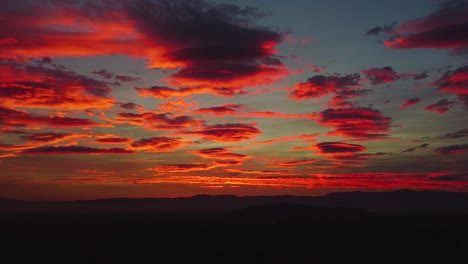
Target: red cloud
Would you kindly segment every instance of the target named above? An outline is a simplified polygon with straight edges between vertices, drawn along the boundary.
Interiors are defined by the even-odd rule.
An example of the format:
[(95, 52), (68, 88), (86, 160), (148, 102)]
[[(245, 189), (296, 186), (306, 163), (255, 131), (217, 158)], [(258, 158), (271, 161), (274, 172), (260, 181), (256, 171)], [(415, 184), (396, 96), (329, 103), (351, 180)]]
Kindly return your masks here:
[(143, 138), (132, 143), (131, 142), (131, 147), (138, 150), (144, 150), (150, 152), (169, 152), (173, 151), (184, 146), (188, 143), (183, 141), (179, 138), (163, 137), (153, 137), (151, 138)]
[(447, 99), (442, 99), (437, 102), (433, 104), (429, 105), (424, 108), (424, 110), (434, 112), (441, 114), (445, 114), (457, 103), (454, 101), (450, 101)]
[(136, 153), (132, 150), (129, 150), (121, 148), (116, 148), (102, 149), (90, 147), (82, 146), (47, 146), (45, 147), (41, 147), (24, 150), (21, 152), (22, 154), (39, 155), (50, 155), (73, 154), (127, 154)]
[(427, 48), (450, 49), (455, 53), (468, 47), (468, 38), (466, 33), (468, 30), (468, 19), (466, 15), (468, 12), (468, 4), (464, 1), (447, 1), (441, 3), (439, 9), (427, 16), (419, 19), (410, 20), (399, 24), (396, 29), (389, 32), (390, 39), (384, 42), (386, 46), (393, 48)]
[(464, 144), (460, 145), (453, 145), (435, 148), (434, 151), (438, 152), (441, 154), (451, 155), (456, 154), (468, 154), (468, 144)]
[(387, 137), (385, 133), (389, 130), (391, 122), (391, 118), (387, 117), (384, 117), (380, 111), (375, 109), (362, 107), (358, 107), (356, 108), (334, 109), (327, 109), (319, 113), (319, 117), (317, 121), (322, 125), (335, 127), (335, 131), (327, 133), (330, 135), (367, 139)]
[(339, 91), (358, 88), (359, 86), (360, 77), (359, 74), (352, 74), (343, 76), (335, 75), (331, 76), (317, 75), (310, 78), (305, 82), (301, 83), (295, 85), (294, 90), (290, 93), (289, 97), (298, 100), (303, 100), (311, 98), (318, 98), (332, 94), (336, 93)]
[(20, 111), (2, 107), (0, 105), (0, 123), (6, 126), (32, 126), (45, 125), (51, 127), (81, 127), (98, 126), (102, 126), (102, 124), (99, 124), (87, 119), (64, 117), (55, 117), (47, 116), (33, 115), (29, 113), (24, 111)]
[(169, 113), (157, 113), (148, 112), (139, 114), (133, 113), (119, 113), (117, 117), (117, 121), (121, 123), (129, 123), (135, 125), (143, 126), (147, 129), (153, 130), (168, 129), (172, 129), (191, 128), (200, 126), (204, 124), (204, 121), (199, 120), (195, 120), (189, 116), (181, 115), (177, 116), (173, 116)]
[(189, 132), (187, 133), (198, 135), (205, 139), (220, 142), (233, 142), (246, 140), (257, 136), (261, 134), (261, 133), (255, 126), (247, 124), (230, 124), (219, 124), (205, 127), (201, 130)]
[(365, 151), (366, 149), (364, 146), (360, 145), (351, 144), (340, 142), (323, 142), (315, 145), (317, 151), (321, 154), (345, 154)]
[(402, 108), (407, 108), (415, 105), (421, 102), (422, 100), (420, 98), (416, 97), (412, 98), (410, 98), (404, 101), (400, 107), (400, 108), (404, 109)]
[(107, 97), (111, 94), (110, 83), (99, 81), (65, 70), (58, 68), (50, 68), (43, 66), (33, 66), (25, 64), (11, 63), (0, 63), (0, 97), (2, 106), (13, 108), (19, 107), (34, 108), (55, 108), (70, 109), (107, 108), (111, 107), (116, 103), (116, 99)]
[(129, 143), (130, 141), (130, 139), (126, 138), (112, 137), (108, 137), (110, 138), (100, 138), (96, 140), (94, 140), (95, 143), (102, 144), (116, 144)]
[(204, 149), (200, 150), (192, 151), (192, 153), (203, 158), (214, 159), (221, 159), (226, 160), (224, 159), (233, 160), (243, 160), (247, 158), (249, 158), (249, 156), (241, 154), (236, 153), (232, 153), (226, 148), (211, 148), (209, 149)]
[(444, 74), (440, 79), (436, 81), (436, 85), (440, 88), (437, 88), (441, 91), (448, 93), (456, 94), (460, 100), (464, 103), (465, 107), (468, 108), (468, 66), (464, 66), (459, 68), (454, 71), (450, 71)]
[(281, 63), (273, 65), (267, 61), (276, 54), (275, 46), (284, 38), (281, 34), (265, 27), (254, 27), (254, 20), (261, 15), (255, 8), (243, 8), (230, 4), (214, 4), (203, 1), (186, 1), (182, 2), (160, 1), (95, 1), (92, 5), (79, 2), (62, 2), (52, 5), (46, 3), (19, 0), (0, 10), (0, 17), (9, 22), (1, 24), (0, 57), (14, 58), (18, 55), (27, 57), (48, 56), (86, 56), (122, 54), (149, 59), (149, 66), (153, 68), (178, 69), (167, 81), (178, 86), (210, 87), (209, 93), (215, 89), (223, 89), (232, 90), (223, 94), (232, 94), (240, 91), (243, 87), (271, 83), (290, 73)]

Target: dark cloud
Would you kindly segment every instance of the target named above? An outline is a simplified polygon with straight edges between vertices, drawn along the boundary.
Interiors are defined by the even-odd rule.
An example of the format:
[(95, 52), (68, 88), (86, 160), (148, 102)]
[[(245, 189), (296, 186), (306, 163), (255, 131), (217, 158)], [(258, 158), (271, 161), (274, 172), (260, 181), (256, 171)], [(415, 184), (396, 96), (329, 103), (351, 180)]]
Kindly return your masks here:
[(111, 79), (114, 75), (114, 74), (110, 72), (105, 69), (102, 69), (98, 71), (94, 71), (91, 73), (98, 75), (107, 79)]
[(414, 80), (420, 80), (425, 79), (429, 76), (428, 75), (426, 72), (421, 72), (423, 73), (416, 74), (413, 76)]
[(391, 25), (377, 26), (373, 28), (368, 30), (365, 34), (365, 35), (369, 36), (374, 35), (387, 34), (391, 33), (394, 29), (396, 25), (396, 22), (393, 22)]
[(400, 107), (400, 108), (404, 109), (402, 108), (407, 108), (415, 105), (421, 102), (422, 100), (418, 97), (412, 97), (414, 98), (410, 98), (404, 101)]
[(52, 62), (52, 58), (48, 57), (42, 57), (39, 61), (39, 63), (44, 64), (51, 64)]
[(386, 83), (390, 83), (398, 80), (404, 78), (411, 78), (415, 80), (420, 80), (428, 77), (427, 73), (402, 73), (396, 72), (391, 66), (386, 66), (381, 68), (373, 68), (362, 70), (362, 73), (366, 75), (369, 79), (373, 85), (378, 85)]
[(227, 124), (219, 124), (205, 127), (201, 130), (189, 132), (187, 133), (198, 135), (205, 139), (220, 142), (235, 142), (250, 139), (257, 136), (262, 133), (253, 125), (247, 124), (233, 124), (229, 123)]
[(150, 152), (168, 152), (173, 151), (178, 148), (184, 147), (187, 143), (180, 138), (168, 137), (153, 137), (151, 138), (143, 138), (139, 140), (135, 141), (131, 143), (131, 147), (132, 147), (138, 150), (144, 150)]
[(452, 133), (448, 133), (444, 135), (439, 137), (439, 138), (444, 139), (456, 139), (468, 136), (468, 129), (462, 129)]
[(386, 137), (391, 123), (391, 118), (383, 116), (383, 114), (378, 110), (370, 108), (360, 107), (354, 107), (356, 108), (333, 109), (327, 109), (319, 113), (317, 121), (322, 125), (335, 127), (335, 131), (327, 133), (330, 134), (328, 135), (367, 139)]
[(127, 102), (129, 103), (124, 103), (120, 104), (120, 107), (125, 109), (132, 110), (138, 109), (139, 105), (131, 102)]
[(406, 153), (413, 152), (418, 149), (422, 148), (426, 148), (430, 145), (426, 143), (424, 144), (422, 144), (418, 146), (404, 150), (403, 149), (402, 153)]
[[(170, 77), (171, 81), (180, 86), (208, 86), (214, 88), (225, 88), (240, 89), (247, 85), (264, 84), (270, 83), (286, 73), (278, 58), (270, 59), (275, 53), (274, 46), (280, 42), (283, 38), (281, 34), (270, 29), (252, 26), (259, 14), (258, 10), (251, 8), (243, 8), (230, 4), (209, 4), (203, 1), (142, 1), (135, 5), (129, 6), (130, 16), (135, 19), (138, 27), (153, 44), (162, 46), (165, 50), (162, 55), (165, 61), (155, 62), (155, 66), (165, 68), (165, 64), (173, 67), (177, 66), (181, 69)], [(275, 61), (274, 66), (270, 61)]]
[(366, 150), (366, 147), (365, 147), (361, 145), (350, 144), (341, 142), (323, 142), (315, 145), (316, 148), (319, 153), (324, 154), (335, 154), (348, 153), (361, 152)]
[(81, 146), (48, 146), (44, 147), (41, 147), (24, 150), (21, 152), (22, 154), (41, 155), (52, 155), (73, 154), (128, 154), (135, 153), (134, 151), (121, 148), (115, 148), (103, 149), (91, 147)]
[(116, 74), (115, 79), (122, 82), (131, 82), (138, 81), (141, 79), (138, 77), (134, 77), (122, 75), (117, 75)]
[(435, 103), (427, 106), (424, 109), (424, 110), (434, 112), (441, 114), (446, 114), (452, 107), (456, 105), (456, 102), (454, 101), (450, 101), (447, 99), (441, 99)]
[(433, 150), (441, 154), (451, 155), (456, 154), (467, 154), (468, 152), (468, 144), (463, 144), (459, 145), (451, 145), (447, 146), (439, 147)]

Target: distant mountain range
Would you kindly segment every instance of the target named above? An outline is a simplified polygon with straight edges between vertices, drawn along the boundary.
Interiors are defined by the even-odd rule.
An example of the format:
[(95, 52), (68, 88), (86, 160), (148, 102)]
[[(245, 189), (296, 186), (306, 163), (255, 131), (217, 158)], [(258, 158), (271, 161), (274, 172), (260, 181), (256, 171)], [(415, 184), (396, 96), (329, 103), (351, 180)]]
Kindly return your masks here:
[(388, 192), (351, 192), (333, 193), (323, 196), (316, 197), (308, 196), (255, 196), (239, 197), (231, 195), (200, 195), (184, 198), (120, 198), (74, 201), (23, 201), (0, 198), (0, 213), (211, 213), (222, 213), (243, 211), (255, 213), (260, 210), (279, 210), (291, 212), (303, 211), (304, 207), (311, 208), (340, 208), (341, 212), (345, 208), (361, 211), (375, 212), (455, 212), (468, 213), (468, 193), (401, 190), (400, 190)]

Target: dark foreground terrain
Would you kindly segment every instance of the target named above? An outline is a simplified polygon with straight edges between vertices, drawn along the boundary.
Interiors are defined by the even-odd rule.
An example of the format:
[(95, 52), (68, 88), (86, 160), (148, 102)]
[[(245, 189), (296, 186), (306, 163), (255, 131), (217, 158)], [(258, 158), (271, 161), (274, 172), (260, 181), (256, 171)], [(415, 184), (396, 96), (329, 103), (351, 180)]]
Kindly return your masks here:
[(359, 193), (335, 194), (324, 197), (258, 197), (204, 196), (176, 199), (122, 199), (53, 203), (34, 203), (6, 200), (0, 201), (0, 235), (2, 263), (178, 263), (182, 262), (197, 263), (211, 262), (222, 263), (325, 263), (331, 261), (390, 263), (468, 263), (468, 203), (467, 194), (440, 193), (402, 191), (389, 193)]

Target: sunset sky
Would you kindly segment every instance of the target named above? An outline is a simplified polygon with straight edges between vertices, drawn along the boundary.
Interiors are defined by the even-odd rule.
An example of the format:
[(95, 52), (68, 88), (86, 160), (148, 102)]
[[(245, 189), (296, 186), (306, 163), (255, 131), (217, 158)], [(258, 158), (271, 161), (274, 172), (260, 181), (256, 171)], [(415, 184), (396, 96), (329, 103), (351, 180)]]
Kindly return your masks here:
[(202, 194), (267, 195), (319, 195), (337, 191), (410, 189), (468, 191), (468, 0), (410, 0), (377, 1), (373, 0), (320, 0), (308, 1), (258, 0), (254, 1), (62, 0), (5, 0), (0, 7), (0, 197), (39, 200), (60, 200), (120, 197), (175, 197)]

